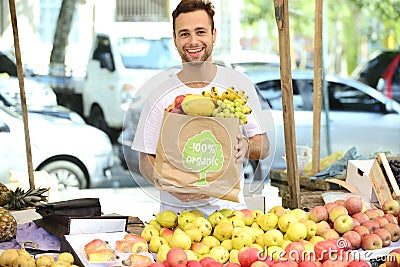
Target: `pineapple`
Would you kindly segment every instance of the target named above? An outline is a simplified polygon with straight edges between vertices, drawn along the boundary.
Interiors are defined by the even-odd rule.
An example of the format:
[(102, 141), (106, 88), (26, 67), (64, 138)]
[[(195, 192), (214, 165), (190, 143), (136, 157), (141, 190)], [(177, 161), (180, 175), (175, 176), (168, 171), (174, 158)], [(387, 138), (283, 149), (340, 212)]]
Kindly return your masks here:
[(29, 207), (34, 207), (42, 204), (42, 202), (47, 201), (47, 196), (44, 195), (44, 193), (48, 192), (49, 188), (40, 188), (30, 189), (25, 192), (22, 188), (18, 187), (14, 190), (10, 190), (4, 185), (0, 183), (0, 205), (7, 209), (12, 210), (21, 210), (25, 209)]
[(0, 208), (0, 242), (8, 241), (9, 240), (15, 236), (17, 229), (17, 223), (15, 219), (11, 213), (7, 210), (1, 207)]

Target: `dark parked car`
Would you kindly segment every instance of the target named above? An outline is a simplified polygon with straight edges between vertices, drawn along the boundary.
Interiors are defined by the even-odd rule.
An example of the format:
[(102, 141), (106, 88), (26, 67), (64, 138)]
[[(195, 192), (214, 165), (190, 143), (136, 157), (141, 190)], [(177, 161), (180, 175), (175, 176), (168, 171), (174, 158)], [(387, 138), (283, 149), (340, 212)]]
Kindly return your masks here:
[(400, 103), (400, 50), (393, 51), (392, 49), (388, 51), (378, 51), (372, 54), (369, 60), (365, 63), (361, 64), (355, 69), (351, 75), (352, 78), (358, 80), (371, 86), (375, 88), (383, 93), (389, 97), (394, 99)]

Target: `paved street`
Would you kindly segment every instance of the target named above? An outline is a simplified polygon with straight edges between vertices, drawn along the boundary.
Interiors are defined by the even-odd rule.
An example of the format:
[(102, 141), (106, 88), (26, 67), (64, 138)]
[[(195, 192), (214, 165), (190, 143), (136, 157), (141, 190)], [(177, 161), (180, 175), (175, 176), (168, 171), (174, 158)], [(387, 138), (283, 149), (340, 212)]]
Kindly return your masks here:
[(118, 158), (117, 147), (114, 146), (115, 163), (111, 171), (113, 179), (96, 188), (62, 192), (58, 192), (52, 196), (51, 201), (52, 202), (81, 198), (99, 198), (101, 203), (102, 211), (105, 214), (118, 214), (139, 217), (143, 222), (148, 221), (153, 218), (153, 214), (158, 212), (159, 207), (158, 196), (158, 192), (145, 178), (140, 175), (135, 173), (132, 176), (128, 170), (123, 169)]

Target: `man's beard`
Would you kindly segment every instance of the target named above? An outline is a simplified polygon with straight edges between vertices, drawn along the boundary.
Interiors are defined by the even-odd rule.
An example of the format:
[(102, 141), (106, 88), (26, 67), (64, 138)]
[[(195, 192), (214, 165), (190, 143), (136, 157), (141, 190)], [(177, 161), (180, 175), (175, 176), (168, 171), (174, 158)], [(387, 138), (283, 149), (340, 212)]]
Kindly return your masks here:
[(203, 54), (198, 58), (193, 58), (186, 54), (186, 50), (184, 49), (180, 51), (179, 52), (179, 53), (183, 61), (183, 63), (190, 63), (194, 65), (202, 64), (203, 62), (207, 61), (207, 59), (211, 56), (211, 52), (213, 51), (207, 51), (209, 50), (205, 49)]

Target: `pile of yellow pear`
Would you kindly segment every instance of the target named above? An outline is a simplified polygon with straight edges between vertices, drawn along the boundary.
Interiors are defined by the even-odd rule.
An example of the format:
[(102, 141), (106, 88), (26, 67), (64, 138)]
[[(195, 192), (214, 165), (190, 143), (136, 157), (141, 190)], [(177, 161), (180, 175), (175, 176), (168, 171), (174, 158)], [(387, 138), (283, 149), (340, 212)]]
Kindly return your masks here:
[(255, 247), (272, 257), (276, 257), (290, 242), (302, 241), (306, 250), (312, 251), (316, 243), (325, 239), (324, 237), (317, 235), (317, 223), (309, 219), (308, 213), (301, 209), (286, 209), (281, 206), (275, 206), (265, 213), (260, 210), (252, 210), (248, 209), (236, 210), (227, 209), (217, 210), (207, 217), (197, 210), (184, 210), (179, 213), (168, 210), (156, 214), (154, 218), (147, 223), (141, 234), (148, 242), (150, 251), (156, 254), (156, 262), (164, 262), (168, 251), (174, 247), (182, 248), (187, 254), (189, 260), (200, 260), (205, 257), (211, 257), (220, 263), (233, 262), (238, 263), (238, 251), (245, 247)]

